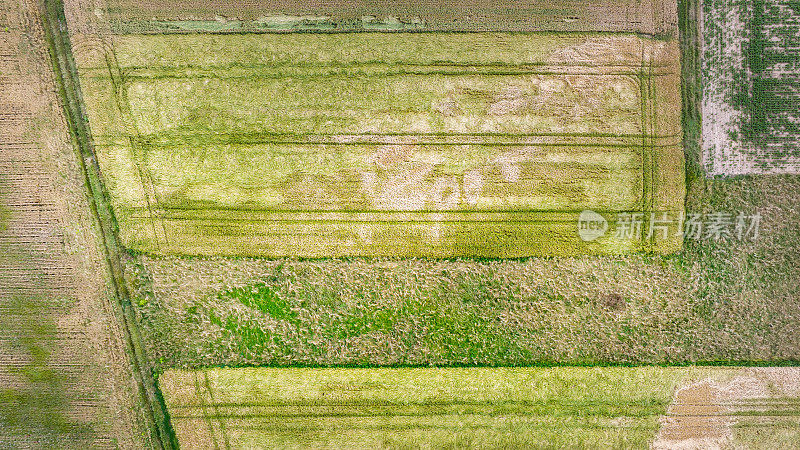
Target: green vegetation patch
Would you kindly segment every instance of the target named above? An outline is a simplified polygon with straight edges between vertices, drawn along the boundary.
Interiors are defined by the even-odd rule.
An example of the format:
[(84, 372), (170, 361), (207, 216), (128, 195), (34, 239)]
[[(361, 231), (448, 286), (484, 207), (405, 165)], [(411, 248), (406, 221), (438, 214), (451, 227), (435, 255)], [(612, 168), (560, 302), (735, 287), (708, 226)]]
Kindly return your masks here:
[[(130, 267), (141, 274), (138, 296), (149, 299), (139, 310), (152, 354), (158, 355), (162, 367), (195, 367), (207, 364), (308, 365), (523, 364), (562, 362), (582, 363), (681, 360), (697, 358), (704, 341), (697, 331), (703, 329), (680, 298), (683, 276), (675, 261), (626, 260), (456, 261), (329, 260), (323, 261), (200, 259), (165, 259), (140, 256), (142, 264)], [(651, 284), (628, 283), (644, 275), (659, 282)]]
[(278, 320), (294, 319), (296, 316), (292, 311), (289, 303), (281, 298), (271, 289), (262, 282), (247, 288), (236, 288), (219, 294), (219, 300), (224, 301), (230, 299), (234, 299), (240, 302), (247, 307), (255, 309)]

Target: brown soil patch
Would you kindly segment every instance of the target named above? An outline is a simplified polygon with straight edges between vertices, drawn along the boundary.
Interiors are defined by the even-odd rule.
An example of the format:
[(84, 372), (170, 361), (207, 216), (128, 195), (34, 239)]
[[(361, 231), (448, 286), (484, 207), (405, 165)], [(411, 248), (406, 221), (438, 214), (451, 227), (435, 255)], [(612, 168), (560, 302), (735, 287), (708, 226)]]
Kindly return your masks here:
[(666, 420), (660, 434), (660, 441), (684, 441), (709, 444), (713, 441), (718, 442), (726, 439), (730, 434), (728, 419), (725, 416), (726, 409), (721, 405), (722, 393), (717, 385), (709, 381), (702, 381), (680, 389), (676, 394), (675, 402), (669, 409)]

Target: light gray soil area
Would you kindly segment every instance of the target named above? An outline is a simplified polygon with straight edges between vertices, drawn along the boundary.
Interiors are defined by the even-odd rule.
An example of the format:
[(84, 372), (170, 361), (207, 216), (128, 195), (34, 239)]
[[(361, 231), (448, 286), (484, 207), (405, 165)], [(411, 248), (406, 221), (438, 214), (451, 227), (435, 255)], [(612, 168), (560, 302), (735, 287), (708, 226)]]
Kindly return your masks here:
[(100, 252), (84, 184), (59, 104), (36, 1), (0, 1), (0, 398), (0, 448), (140, 448), (148, 445), (148, 434), (142, 424), (129, 359), (123, 350), (122, 336), (105, 277), (104, 261)]
[(800, 61), (797, 50), (800, 40), (800, 10), (796, 3), (777, 0), (704, 0), (702, 4), (702, 22), (699, 26), (702, 39), (702, 84), (703, 90), (702, 115), (704, 167), (708, 175), (774, 174), (799, 174), (800, 168)]

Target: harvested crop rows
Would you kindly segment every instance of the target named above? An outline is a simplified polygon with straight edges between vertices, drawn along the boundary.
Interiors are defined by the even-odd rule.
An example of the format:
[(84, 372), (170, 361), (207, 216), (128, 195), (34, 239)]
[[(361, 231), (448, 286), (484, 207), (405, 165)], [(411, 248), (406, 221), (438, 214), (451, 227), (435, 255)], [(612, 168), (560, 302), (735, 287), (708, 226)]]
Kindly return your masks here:
[(119, 326), (105, 286), (105, 276), (81, 176), (59, 106), (36, 1), (12, 2), (0, 2), (0, 182), (0, 361), (0, 443), (11, 448), (104, 448), (129, 447), (144, 442), (126, 355), (122, 350)]

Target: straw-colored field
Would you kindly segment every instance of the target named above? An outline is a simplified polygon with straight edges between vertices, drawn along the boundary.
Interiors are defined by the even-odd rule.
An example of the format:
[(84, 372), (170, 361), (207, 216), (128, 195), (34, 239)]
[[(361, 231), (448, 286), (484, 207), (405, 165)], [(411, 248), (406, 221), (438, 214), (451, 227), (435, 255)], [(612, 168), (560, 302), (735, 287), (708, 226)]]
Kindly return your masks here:
[(578, 214), (587, 209), (599, 212), (610, 222), (623, 212), (679, 214), (684, 197), (677, 42), (619, 34), (363, 34), (139, 35), (115, 36), (105, 47), (87, 38), (75, 47), (98, 157), (116, 210), (122, 241), (131, 249), (158, 254), (253, 256), (354, 256), (513, 257), (644, 251), (671, 252), (681, 248), (679, 237), (649, 238), (645, 229), (631, 239), (615, 237), (613, 230), (595, 242), (582, 242), (577, 233)]
[(146, 409), (139, 401), (131, 369), (131, 355), (126, 353), (123, 325), (119, 322), (108, 281), (83, 173), (72, 142), (57, 92), (57, 75), (49, 59), (46, 15), (35, 0), (0, 1), (0, 448), (146, 448), (152, 444), (147, 423), (140, 414)]

